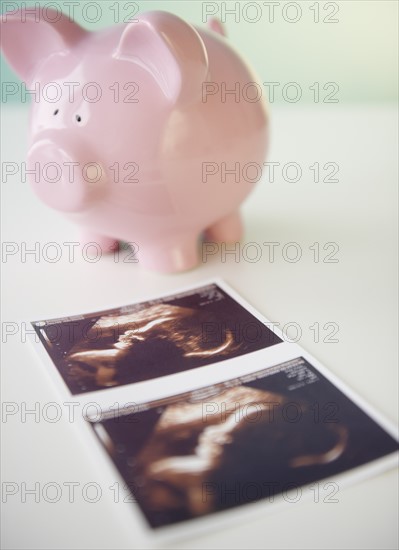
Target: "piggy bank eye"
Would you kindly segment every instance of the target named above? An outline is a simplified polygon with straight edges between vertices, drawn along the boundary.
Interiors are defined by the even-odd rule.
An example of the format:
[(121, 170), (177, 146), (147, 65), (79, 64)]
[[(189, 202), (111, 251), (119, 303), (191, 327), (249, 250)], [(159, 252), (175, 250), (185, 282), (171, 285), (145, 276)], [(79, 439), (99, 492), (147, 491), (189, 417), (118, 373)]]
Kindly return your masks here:
[(76, 115), (76, 118), (77, 122), (81, 122), (82, 119), (80, 115)]
[(58, 114), (59, 110), (60, 109), (56, 109), (53, 114), (56, 115)]

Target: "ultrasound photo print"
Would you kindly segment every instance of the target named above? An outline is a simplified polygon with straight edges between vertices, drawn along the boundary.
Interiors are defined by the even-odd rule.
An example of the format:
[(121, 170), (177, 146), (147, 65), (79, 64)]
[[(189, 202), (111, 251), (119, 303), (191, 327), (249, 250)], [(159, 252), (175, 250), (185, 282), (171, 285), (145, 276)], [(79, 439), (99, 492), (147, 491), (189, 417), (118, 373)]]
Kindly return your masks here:
[(192, 392), (139, 406), (123, 415), (109, 413), (101, 421), (92, 423), (95, 432), (106, 449), (152, 529), (162, 527), (262, 499), (269, 504), (279, 493), (327, 478), (389, 454), (398, 449), (398, 444), (388, 433), (302, 357), (269, 369)]
[(218, 362), (262, 349), (281, 342), (279, 337), (216, 284), (212, 284), (194, 290), (126, 307), (69, 318), (41, 321), (32, 323), (42, 343), (72, 394), (79, 394), (133, 383), (173, 374)]

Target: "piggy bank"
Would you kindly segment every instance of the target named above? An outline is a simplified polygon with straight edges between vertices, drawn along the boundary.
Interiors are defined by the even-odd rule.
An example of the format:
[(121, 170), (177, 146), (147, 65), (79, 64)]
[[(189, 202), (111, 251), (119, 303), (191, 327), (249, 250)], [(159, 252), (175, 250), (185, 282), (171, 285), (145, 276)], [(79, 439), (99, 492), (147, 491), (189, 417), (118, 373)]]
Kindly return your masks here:
[(259, 179), (259, 169), (264, 163), (267, 144), (267, 112), (255, 77), (247, 65), (231, 47), (219, 21), (213, 21), (207, 29), (195, 28), (175, 15), (161, 11), (145, 12), (130, 22), (91, 32), (84, 29), (60, 11), (38, 8), (4, 14), (2, 18), (2, 49), (9, 63), (32, 92), (27, 173), (35, 192), (45, 204), (61, 212), (81, 227), (81, 244), (94, 243), (104, 251), (115, 249), (119, 241), (134, 243), (138, 260), (144, 267), (163, 272), (175, 272), (191, 268), (199, 262), (199, 244), (203, 238), (212, 242), (238, 242), (243, 234), (239, 206)]

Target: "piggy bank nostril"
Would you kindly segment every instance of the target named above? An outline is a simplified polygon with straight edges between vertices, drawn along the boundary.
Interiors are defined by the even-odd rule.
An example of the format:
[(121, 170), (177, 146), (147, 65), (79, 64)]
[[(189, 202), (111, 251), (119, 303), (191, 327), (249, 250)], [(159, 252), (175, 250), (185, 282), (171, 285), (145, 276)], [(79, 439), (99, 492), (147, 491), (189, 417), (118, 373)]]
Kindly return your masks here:
[(83, 176), (86, 182), (91, 183), (97, 183), (102, 179), (103, 175), (103, 170), (100, 164), (96, 163), (90, 163), (83, 172)]
[(56, 109), (53, 114), (54, 114), (54, 116), (58, 114), (59, 113), (59, 109)]

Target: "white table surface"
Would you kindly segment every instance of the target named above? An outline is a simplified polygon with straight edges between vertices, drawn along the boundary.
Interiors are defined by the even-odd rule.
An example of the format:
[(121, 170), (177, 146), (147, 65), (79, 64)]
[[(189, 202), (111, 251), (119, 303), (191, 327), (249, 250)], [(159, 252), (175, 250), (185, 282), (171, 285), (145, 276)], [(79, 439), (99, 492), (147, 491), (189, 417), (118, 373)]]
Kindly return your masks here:
[[(24, 263), (19, 252), (2, 263), (2, 324), (53, 316), (62, 312), (99, 310), (107, 303), (129, 303), (147, 295), (169, 291), (219, 275), (267, 317), (284, 325), (288, 322), (299, 323), (303, 334), (299, 343), (391, 421), (398, 422), (397, 317), (397, 245), (396, 241), (397, 187), (397, 113), (393, 107), (373, 105), (349, 106), (316, 104), (305, 107), (294, 104), (272, 108), (272, 144), (268, 160), (283, 163), (298, 162), (305, 176), (297, 183), (284, 182), (278, 169), (276, 183), (261, 182), (243, 207), (246, 229), (244, 243), (280, 242), (275, 261), (271, 264), (265, 252), (256, 264), (230, 257), (224, 264), (217, 255), (191, 272), (169, 276), (144, 271), (139, 265), (112, 261), (113, 257), (104, 257), (97, 263), (87, 263), (80, 255), (70, 264), (66, 252), (58, 263), (36, 262), (30, 255)], [(172, 544), (169, 548), (327, 548), (398, 548), (398, 480), (396, 471), (390, 471), (338, 491), (338, 504), (304, 500), (278, 511), (267, 513), (202, 536)], [(122, 525), (109, 491), (94, 505), (79, 499), (71, 505), (65, 497), (53, 504), (28, 497), (26, 503), (17, 494), (2, 505), (2, 547), (9, 549), (76, 549), (141, 548), (143, 543), (127, 525)], [(19, 412), (2, 423), (2, 481), (27, 484), (72, 481), (101, 483), (101, 475), (93, 469), (93, 460), (76, 434), (75, 426), (64, 419), (54, 424), (28, 417), (24, 423)], [(76, 227), (40, 203), (17, 175), (2, 183), (2, 241), (32, 248), (35, 243), (77, 241)], [(61, 400), (45, 377), (30, 346), (18, 332), (4, 343), (1, 375), (3, 402), (15, 402), (19, 408)], [(2, 107), (2, 162), (22, 162), (25, 158), (27, 109)], [(336, 162), (339, 166), (339, 183), (314, 183), (309, 166), (315, 163)], [(309, 248), (314, 242), (339, 244), (338, 263), (315, 263)], [(339, 324), (338, 343), (315, 343), (310, 324), (332, 322)], [(282, 260), (281, 247), (288, 242), (297, 242), (304, 252), (300, 261), (292, 263)]]

